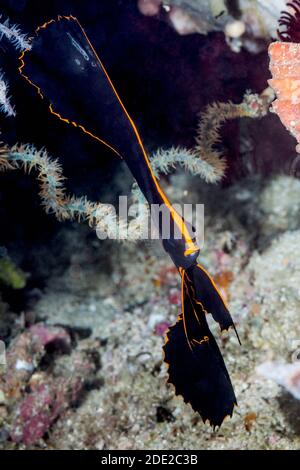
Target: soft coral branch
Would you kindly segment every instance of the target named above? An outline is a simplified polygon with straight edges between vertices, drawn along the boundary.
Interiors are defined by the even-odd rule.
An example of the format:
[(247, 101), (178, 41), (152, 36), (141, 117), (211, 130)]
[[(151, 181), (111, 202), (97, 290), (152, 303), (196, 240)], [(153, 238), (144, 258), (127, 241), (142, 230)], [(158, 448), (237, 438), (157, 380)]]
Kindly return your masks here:
[(200, 176), (205, 181), (209, 183), (215, 183), (223, 176), (218, 172), (216, 167), (212, 165), (209, 161), (204, 159), (202, 156), (198, 155), (196, 150), (178, 147), (172, 147), (166, 150), (160, 149), (151, 157), (151, 165), (157, 177), (160, 173), (167, 174), (178, 165), (191, 173), (191, 174)]

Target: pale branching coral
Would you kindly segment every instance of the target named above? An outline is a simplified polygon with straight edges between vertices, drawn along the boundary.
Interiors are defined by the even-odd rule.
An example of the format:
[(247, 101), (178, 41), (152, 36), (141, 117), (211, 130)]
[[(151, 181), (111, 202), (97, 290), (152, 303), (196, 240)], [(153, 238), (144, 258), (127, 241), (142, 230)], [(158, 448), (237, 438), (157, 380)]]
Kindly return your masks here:
[(2, 112), (8, 116), (14, 116), (16, 115), (15, 110), (10, 101), (10, 98), (8, 94), (8, 86), (7, 82), (4, 77), (4, 74), (3, 74), (0, 69), (0, 112)]
[[(0, 41), (5, 38), (19, 51), (31, 49), (30, 39), (26, 36), (28, 35), (22, 33), (18, 25), (10, 24), (8, 17), (4, 22), (1, 22), (2, 15), (0, 15)], [(8, 116), (15, 116), (16, 114), (14, 107), (11, 105), (10, 98), (8, 94), (8, 83), (4, 78), (4, 74), (0, 71), (0, 112), (4, 113)]]
[[(17, 50), (22, 51), (27, 49), (31, 49), (30, 40), (27, 35), (22, 33), (18, 25), (10, 24), (8, 17), (4, 22), (0, 22), (0, 41), (5, 37)], [(2, 17), (0, 14), (0, 20)]]

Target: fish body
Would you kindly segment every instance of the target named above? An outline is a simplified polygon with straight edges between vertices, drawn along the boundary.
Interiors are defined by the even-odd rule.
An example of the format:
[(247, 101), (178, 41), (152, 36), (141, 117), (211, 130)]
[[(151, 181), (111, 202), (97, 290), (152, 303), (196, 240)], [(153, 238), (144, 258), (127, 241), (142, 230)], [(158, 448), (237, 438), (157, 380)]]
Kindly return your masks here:
[[(111, 149), (114, 153), (123, 158), (149, 204), (150, 205), (164, 205), (169, 213), (171, 223), (170, 237), (162, 240), (165, 251), (170, 255), (181, 276), (182, 290), (182, 311), (177, 323), (168, 331), (164, 348), (165, 360), (169, 367), (169, 381), (174, 385), (176, 390), (201, 416), (204, 421), (208, 420), (214, 426), (219, 426), (227, 415), (232, 415), (236, 400), (230, 378), (220, 351), (207, 323), (206, 314), (210, 313), (223, 330), (234, 326), (230, 313), (211, 277), (197, 261), (200, 251), (195, 240), (193, 230), (174, 209), (159, 184), (151, 167), (150, 161), (137, 128), (119, 95), (105, 67), (90, 41), (85, 31), (75, 17), (60, 17), (56, 20), (51, 20), (37, 29), (30, 51), (25, 51), (20, 58), (20, 72), (27, 81), (36, 88), (40, 96), (48, 100), (50, 112), (63, 121), (74, 126)], [(157, 228), (162, 239), (162, 220)], [(181, 237), (177, 237), (179, 230)]]

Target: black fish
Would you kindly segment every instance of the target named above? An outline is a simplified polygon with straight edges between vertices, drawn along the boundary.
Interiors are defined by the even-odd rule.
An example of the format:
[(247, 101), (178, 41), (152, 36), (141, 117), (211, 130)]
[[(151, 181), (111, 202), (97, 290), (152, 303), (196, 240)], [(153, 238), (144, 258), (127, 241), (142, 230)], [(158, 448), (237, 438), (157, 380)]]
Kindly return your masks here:
[[(139, 133), (116, 90), (104, 66), (93, 47), (84, 30), (76, 18), (59, 16), (57, 20), (52, 20), (39, 27), (32, 42), (32, 50), (21, 53), (20, 73), (36, 88), (40, 95), (48, 100), (50, 111), (62, 120), (78, 128), (107, 146), (115, 153), (124, 159), (149, 204), (163, 204), (167, 207), (172, 223), (170, 229), (171, 234), (169, 239), (163, 239), (163, 246), (177, 267), (182, 279), (182, 312), (177, 322), (168, 332), (164, 349), (166, 362), (169, 366), (169, 380), (175, 387), (177, 393), (182, 395), (185, 401), (190, 403), (195, 411), (199, 412), (204, 421), (208, 420), (214, 426), (219, 426), (227, 415), (232, 415), (236, 400), (231, 381), (218, 346), (207, 325), (206, 314), (211, 313), (215, 321), (219, 323), (221, 330), (234, 326), (230, 313), (212, 279), (202, 266), (196, 262), (200, 251), (195, 242), (192, 229), (173, 208), (160, 186), (153, 172)], [(178, 229), (181, 234), (181, 239), (174, 235)], [(158, 231), (162, 235), (161, 222)]]

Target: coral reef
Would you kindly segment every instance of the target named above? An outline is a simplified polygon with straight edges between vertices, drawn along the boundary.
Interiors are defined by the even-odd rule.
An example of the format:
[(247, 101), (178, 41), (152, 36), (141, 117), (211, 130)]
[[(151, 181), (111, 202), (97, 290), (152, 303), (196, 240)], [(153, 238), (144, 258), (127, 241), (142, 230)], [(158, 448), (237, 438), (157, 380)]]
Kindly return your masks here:
[[(209, 184), (201, 188), (179, 174), (173, 174), (169, 190), (176, 190), (177, 197), (182, 197), (185, 185), (189, 186), (189, 197), (205, 203), (207, 218), (205, 247), (201, 256), (204, 266), (214, 274), (214, 279), (229, 303), (242, 340), (242, 350), (232, 335), (224, 334), (221, 341), (236, 388), (239, 405), (232, 420), (224, 423), (222, 429), (216, 432), (201, 424), (192, 412), (166, 383), (167, 374), (161, 351), (166, 329), (177, 318), (180, 295), (176, 271), (157, 243), (138, 246), (116, 244), (113, 251), (97, 240), (98, 251), (107, 253), (112, 271), (103, 268), (108, 264), (107, 256), (100, 262), (93, 259), (90, 239), (84, 236), (84, 226), (79, 227), (81, 235), (76, 238), (77, 249), (68, 268), (59, 276), (50, 278), (45, 293), (34, 307), (35, 317), (44, 320), (18, 333), (9, 347), (11, 393), (5, 396), (5, 404), (1, 405), (3, 446), (13, 448), (118, 449), (298, 449), (300, 444), (293, 398), (287, 400), (280, 387), (274, 382), (263, 379), (256, 369), (265, 362), (292, 362), (299, 345), (300, 332), (298, 323), (300, 268), (293, 251), (300, 241), (300, 221), (295, 222), (293, 191), (281, 190), (298, 184), (294, 178), (281, 177), (261, 183), (254, 178), (226, 189), (218, 187), (212, 195)], [(79, 348), (91, 350), (87, 375), (82, 371), (84, 397), (74, 403), (70, 397), (72, 393), (64, 384), (72, 369), (71, 358)], [(30, 410), (33, 406), (41, 418), (41, 429), (31, 419), (29, 431), (20, 415), (15, 421), (16, 412)], [(271, 195), (275, 193), (281, 194), (282, 204), (286, 209), (270, 219), (266, 227), (264, 223), (267, 214), (276, 213), (276, 203)], [(102, 367), (95, 374), (93, 356), (100, 351)], [(40, 397), (44, 404), (43, 413), (36, 394), (40, 383), (46, 386)], [(36, 367), (16, 368), (17, 359), (32, 364), (31, 356)], [(253, 252), (253, 237), (263, 248)], [(76, 371), (70, 385), (72, 390), (77, 376)], [(63, 402), (57, 405), (58, 389)], [(267, 237), (272, 245), (259, 242)], [(18, 422), (18, 434), (13, 425)], [(292, 222), (295, 230), (288, 231)], [(79, 359), (85, 363), (85, 354)], [(244, 198), (248, 190), (250, 199)]]

